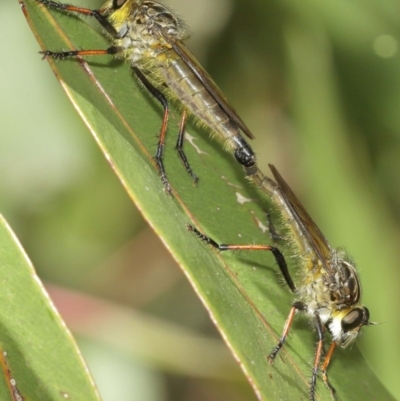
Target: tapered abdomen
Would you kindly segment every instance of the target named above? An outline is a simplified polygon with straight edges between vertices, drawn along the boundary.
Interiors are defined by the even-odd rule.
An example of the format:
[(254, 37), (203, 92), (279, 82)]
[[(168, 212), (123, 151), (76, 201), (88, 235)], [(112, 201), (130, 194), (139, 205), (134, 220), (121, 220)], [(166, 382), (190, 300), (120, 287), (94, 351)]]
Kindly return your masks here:
[(247, 149), (252, 153), (251, 149), (241, 135), (238, 126), (232, 121), (203, 84), (193, 73), (185, 63), (172, 49), (162, 53), (159, 58), (161, 65), (160, 74), (168, 87), (189, 111), (192, 114), (208, 127), (212, 132), (217, 134), (222, 139), (226, 140), (228, 147), (235, 149)]

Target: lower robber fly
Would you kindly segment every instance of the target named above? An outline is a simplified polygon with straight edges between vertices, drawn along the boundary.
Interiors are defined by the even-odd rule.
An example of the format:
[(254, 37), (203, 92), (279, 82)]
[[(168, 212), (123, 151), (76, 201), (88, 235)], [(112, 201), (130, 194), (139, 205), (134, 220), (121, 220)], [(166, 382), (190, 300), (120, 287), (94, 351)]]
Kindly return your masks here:
[[(238, 250), (263, 250), (272, 252), (286, 283), (297, 299), (292, 305), (280, 340), (268, 357), (268, 361), (272, 363), (285, 342), (294, 319), (296, 313), (300, 312), (308, 315), (312, 322), (318, 337), (311, 377), (309, 395), (310, 401), (315, 401), (316, 383), (319, 369), (321, 368), (322, 379), (334, 398), (335, 390), (328, 380), (327, 369), (336, 346), (346, 347), (354, 341), (360, 333), (362, 326), (374, 324), (369, 321), (369, 310), (360, 303), (361, 290), (359, 278), (354, 263), (349, 257), (344, 249), (331, 247), (324, 236), (278, 171), (273, 165), (269, 165), (275, 181), (265, 176), (259, 171), (253, 173), (253, 180), (267, 193), (279, 210), (288, 236), (285, 240), (296, 248), (293, 254), (301, 267), (299, 286), (295, 285), (290, 274), (285, 260), (281, 252), (275, 247), (268, 245), (234, 245), (220, 244), (191, 226), (186, 227), (208, 244), (221, 251)], [(325, 355), (324, 346), (326, 332), (330, 334), (332, 341), (328, 351)]]
[(41, 52), (45, 58), (62, 59), (71, 57), (112, 55), (117, 58), (129, 61), (138, 80), (163, 107), (164, 112), (155, 159), (165, 190), (171, 195), (171, 190), (163, 162), (164, 147), (169, 113), (169, 98), (183, 105), (176, 149), (187, 171), (195, 183), (199, 180), (192, 170), (183, 150), (183, 141), (186, 122), (188, 115), (192, 115), (226, 143), (238, 162), (246, 168), (254, 167), (256, 163), (254, 152), (242, 136), (241, 132), (251, 139), (253, 135), (210, 77), (182, 42), (189, 36), (184, 23), (162, 4), (152, 0), (108, 0), (100, 9), (94, 10), (48, 0), (35, 0), (40, 4), (59, 11), (77, 15), (93, 17), (103, 28), (112, 45), (106, 49), (73, 50), (57, 52), (46, 50)]

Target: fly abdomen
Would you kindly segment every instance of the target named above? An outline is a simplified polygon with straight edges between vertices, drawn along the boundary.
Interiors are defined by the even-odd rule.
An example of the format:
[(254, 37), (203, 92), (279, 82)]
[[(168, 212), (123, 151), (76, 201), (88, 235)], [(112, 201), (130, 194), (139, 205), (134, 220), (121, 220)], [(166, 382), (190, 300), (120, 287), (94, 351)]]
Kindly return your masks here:
[(173, 93), (188, 110), (192, 114), (208, 127), (211, 131), (226, 140), (228, 146), (234, 149), (236, 159), (243, 165), (248, 166), (255, 163), (255, 157), (251, 148), (240, 134), (239, 127), (230, 118), (210, 93), (205, 86), (195, 75), (174, 50), (169, 50), (159, 55), (158, 58), (162, 65), (159, 71), (165, 83)]

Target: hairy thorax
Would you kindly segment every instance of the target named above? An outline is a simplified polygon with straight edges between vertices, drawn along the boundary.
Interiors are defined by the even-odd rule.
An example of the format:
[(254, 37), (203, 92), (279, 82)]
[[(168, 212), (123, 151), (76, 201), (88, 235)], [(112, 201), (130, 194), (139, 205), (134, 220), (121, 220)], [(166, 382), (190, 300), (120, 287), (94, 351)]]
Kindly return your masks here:
[(142, 3), (132, 2), (128, 3), (121, 9), (116, 11), (110, 16), (110, 20), (122, 38), (115, 40), (115, 45), (124, 48), (125, 52), (124, 56), (135, 66), (142, 67), (151, 62), (156, 62), (162, 54), (171, 48), (165, 38), (168, 37), (178, 40), (183, 40), (188, 36), (183, 22), (177, 18), (167, 9), (161, 4), (150, 1), (143, 1)]
[(354, 266), (343, 250), (332, 249), (332, 257), (330, 263), (331, 274), (327, 274), (324, 267), (319, 260), (312, 263), (312, 267), (305, 272), (298, 292), (300, 299), (308, 305), (308, 313), (313, 314), (318, 311), (322, 321), (325, 322), (330, 318), (332, 311), (341, 311), (349, 309), (358, 303), (360, 296), (360, 287), (357, 275)]

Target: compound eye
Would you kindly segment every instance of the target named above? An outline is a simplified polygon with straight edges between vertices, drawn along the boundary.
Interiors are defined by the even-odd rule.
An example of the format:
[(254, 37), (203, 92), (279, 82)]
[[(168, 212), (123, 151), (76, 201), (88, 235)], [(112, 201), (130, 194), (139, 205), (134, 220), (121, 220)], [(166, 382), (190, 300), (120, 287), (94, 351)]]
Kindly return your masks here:
[(116, 10), (122, 7), (128, 0), (113, 0), (113, 7), (111, 7), (115, 10)]
[(348, 332), (353, 330), (365, 324), (365, 319), (364, 312), (363, 310), (359, 308), (355, 308), (346, 315), (342, 320), (341, 325), (344, 332)]
[(369, 320), (370, 316), (369, 310), (365, 307), (364, 306), (365, 320), (363, 324), (369, 324)]

